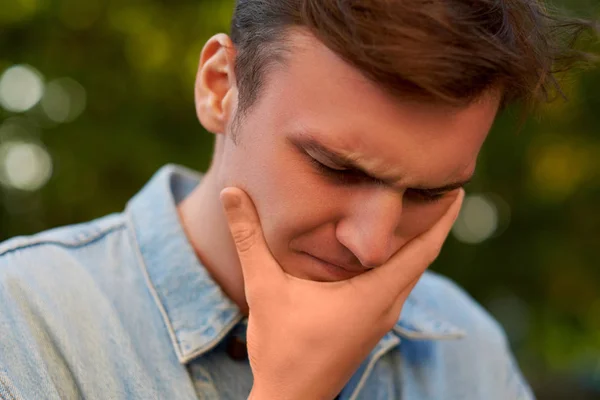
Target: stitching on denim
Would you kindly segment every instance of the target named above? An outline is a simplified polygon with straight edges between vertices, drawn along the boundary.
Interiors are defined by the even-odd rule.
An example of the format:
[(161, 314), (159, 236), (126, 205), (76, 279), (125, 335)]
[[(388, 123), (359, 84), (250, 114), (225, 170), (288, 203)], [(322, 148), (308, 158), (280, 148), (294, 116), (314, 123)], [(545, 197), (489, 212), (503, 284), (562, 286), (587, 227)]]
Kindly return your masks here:
[(231, 321), (231, 323), (225, 326), (221, 333), (212, 340), (205, 345), (199, 348), (195, 351), (188, 354), (184, 357), (182, 357), (181, 362), (186, 363), (190, 361), (196, 357), (212, 349), (217, 346), (222, 339), (226, 336), (233, 327), (243, 319), (243, 315), (239, 314)]
[(91, 244), (102, 239), (111, 233), (125, 229), (123, 221), (119, 221), (119, 222), (100, 231), (98, 233), (76, 243), (71, 243), (64, 241), (56, 240), (48, 238), (31, 238), (29, 243), (22, 243), (6, 249), (0, 252), (0, 257), (1, 257), (16, 251), (23, 250), (44, 245), (54, 245), (66, 248), (76, 248)]
[(133, 235), (134, 248), (135, 256), (138, 260), (139, 265), (149, 290), (161, 314), (177, 356), (178, 360), (182, 363), (183, 358), (181, 349), (175, 333), (165, 308), (149, 275), (148, 269), (140, 249), (134, 222), (133, 223), (131, 212), (127, 209), (127, 222), (130, 234)]
[(454, 340), (461, 339), (467, 336), (467, 334), (463, 332), (458, 332), (454, 334), (433, 334), (422, 332), (414, 332), (410, 331), (396, 325), (392, 330), (399, 335), (403, 336), (407, 339), (420, 340)]
[(356, 400), (360, 392), (363, 388), (365, 384), (367, 379), (370, 375), (376, 363), (381, 357), (392, 349), (400, 344), (400, 340), (399, 337), (397, 342), (390, 346), (386, 346), (379, 351), (373, 355), (361, 377), (358, 384), (353, 392), (348, 400)]
[(8, 385), (8, 379), (5, 375), (4, 373), (0, 372), (0, 384), (2, 391), (8, 395), (9, 397), (7, 398), (2, 395), (0, 397), (1, 400), (17, 400), (17, 399), (9, 388)]
[(221, 333), (211, 341), (192, 352), (184, 352), (173, 327), (168, 313), (150, 277), (147, 266), (137, 240), (137, 234), (131, 213), (128, 209), (126, 222), (129, 226), (129, 230), (134, 237), (134, 250), (149, 290), (157, 305), (162, 316), (178, 359), (181, 364), (185, 364), (194, 358), (217, 346), (219, 342), (223, 339), (232, 328), (244, 318), (239, 312), (232, 320), (229, 324), (225, 326)]
[[(444, 324), (457, 331), (454, 333), (445, 333), (441, 334), (428, 332), (411, 332), (407, 330), (400, 325), (402, 319), (401, 314), (392, 330), (401, 335), (407, 338), (412, 339), (443, 340), (451, 340), (464, 338), (468, 333), (460, 327), (441, 317), (438, 312), (422, 302), (414, 295), (407, 298), (405, 303), (413, 303), (414, 307), (418, 307), (421, 311), (421, 314), (433, 321)], [(449, 284), (453, 284), (453, 282), (442, 276), (441, 277), (447, 280)], [(432, 275), (437, 277), (441, 275), (429, 272)]]

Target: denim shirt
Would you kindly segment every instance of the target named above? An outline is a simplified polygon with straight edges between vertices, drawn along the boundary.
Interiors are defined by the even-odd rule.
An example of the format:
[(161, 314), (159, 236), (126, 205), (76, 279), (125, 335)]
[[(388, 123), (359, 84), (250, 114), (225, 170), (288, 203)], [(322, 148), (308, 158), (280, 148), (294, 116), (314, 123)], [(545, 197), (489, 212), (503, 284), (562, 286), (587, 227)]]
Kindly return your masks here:
[[(0, 398), (4, 400), (75, 399), (245, 399), (252, 387), (252, 374), (247, 360), (235, 361), (226, 350), (229, 336), (246, 334), (244, 320), (235, 304), (226, 296), (200, 263), (179, 222), (176, 206), (199, 182), (200, 175), (180, 167), (166, 166), (128, 204), (125, 211), (87, 223), (55, 229), (29, 237), (17, 237), (0, 244)], [(503, 332), (497, 323), (463, 291), (448, 279), (432, 273), (426, 273), (410, 295), (395, 328), (384, 336), (340, 393), (339, 399), (366, 400), (389, 399), (495, 400), (532, 399), (532, 394), (515, 364)]]

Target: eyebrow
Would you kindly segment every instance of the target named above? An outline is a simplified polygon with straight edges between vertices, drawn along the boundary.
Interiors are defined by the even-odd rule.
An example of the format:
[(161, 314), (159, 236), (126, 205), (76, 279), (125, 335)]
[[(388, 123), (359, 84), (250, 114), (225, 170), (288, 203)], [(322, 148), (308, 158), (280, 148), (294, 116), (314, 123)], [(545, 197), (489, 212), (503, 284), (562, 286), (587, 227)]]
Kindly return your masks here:
[[(337, 166), (351, 171), (376, 181), (382, 182), (390, 186), (397, 187), (397, 182), (400, 180), (387, 177), (379, 177), (367, 171), (350, 156), (330, 148), (311, 136), (299, 138), (290, 138), (291, 143), (300, 151), (304, 153), (308, 151), (318, 154)], [(429, 193), (439, 193), (448, 192), (462, 187), (470, 183), (472, 179), (472, 176), (465, 180), (454, 182), (438, 187), (425, 187), (419, 186), (410, 189), (418, 190)]]

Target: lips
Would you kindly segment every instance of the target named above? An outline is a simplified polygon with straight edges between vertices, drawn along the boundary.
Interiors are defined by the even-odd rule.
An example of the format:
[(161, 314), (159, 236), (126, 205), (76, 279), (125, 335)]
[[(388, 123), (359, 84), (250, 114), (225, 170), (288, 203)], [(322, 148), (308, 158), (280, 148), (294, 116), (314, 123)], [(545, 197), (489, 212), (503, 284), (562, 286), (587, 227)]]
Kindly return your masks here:
[(333, 266), (344, 270), (350, 273), (357, 274), (359, 274), (366, 271), (364, 268), (355, 266), (350, 266), (346, 263), (340, 262), (325, 258), (316, 256), (312, 254), (308, 253), (305, 253), (305, 254), (322, 262), (329, 264)]

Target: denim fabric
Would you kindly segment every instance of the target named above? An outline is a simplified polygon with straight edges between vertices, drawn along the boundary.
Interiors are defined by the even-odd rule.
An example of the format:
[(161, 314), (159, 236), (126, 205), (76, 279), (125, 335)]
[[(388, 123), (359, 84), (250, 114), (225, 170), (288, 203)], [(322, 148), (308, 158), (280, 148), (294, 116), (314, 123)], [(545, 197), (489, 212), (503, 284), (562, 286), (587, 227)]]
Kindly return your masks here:
[[(17, 237), (0, 244), (0, 399), (77, 399), (244, 399), (252, 386), (252, 375), (247, 361), (232, 361), (226, 350), (227, 336), (245, 333), (245, 321), (236, 306), (228, 299), (199, 262), (179, 222), (176, 206), (199, 182), (200, 175), (180, 167), (166, 166), (159, 171), (146, 187), (129, 202), (125, 211), (87, 223), (55, 229), (29, 237)], [(426, 273), (410, 296), (395, 328), (384, 337), (360, 367), (340, 395), (341, 399), (383, 399), (504, 400), (533, 398), (512, 357), (502, 330), (490, 316), (466, 294), (448, 279), (432, 273)]]

